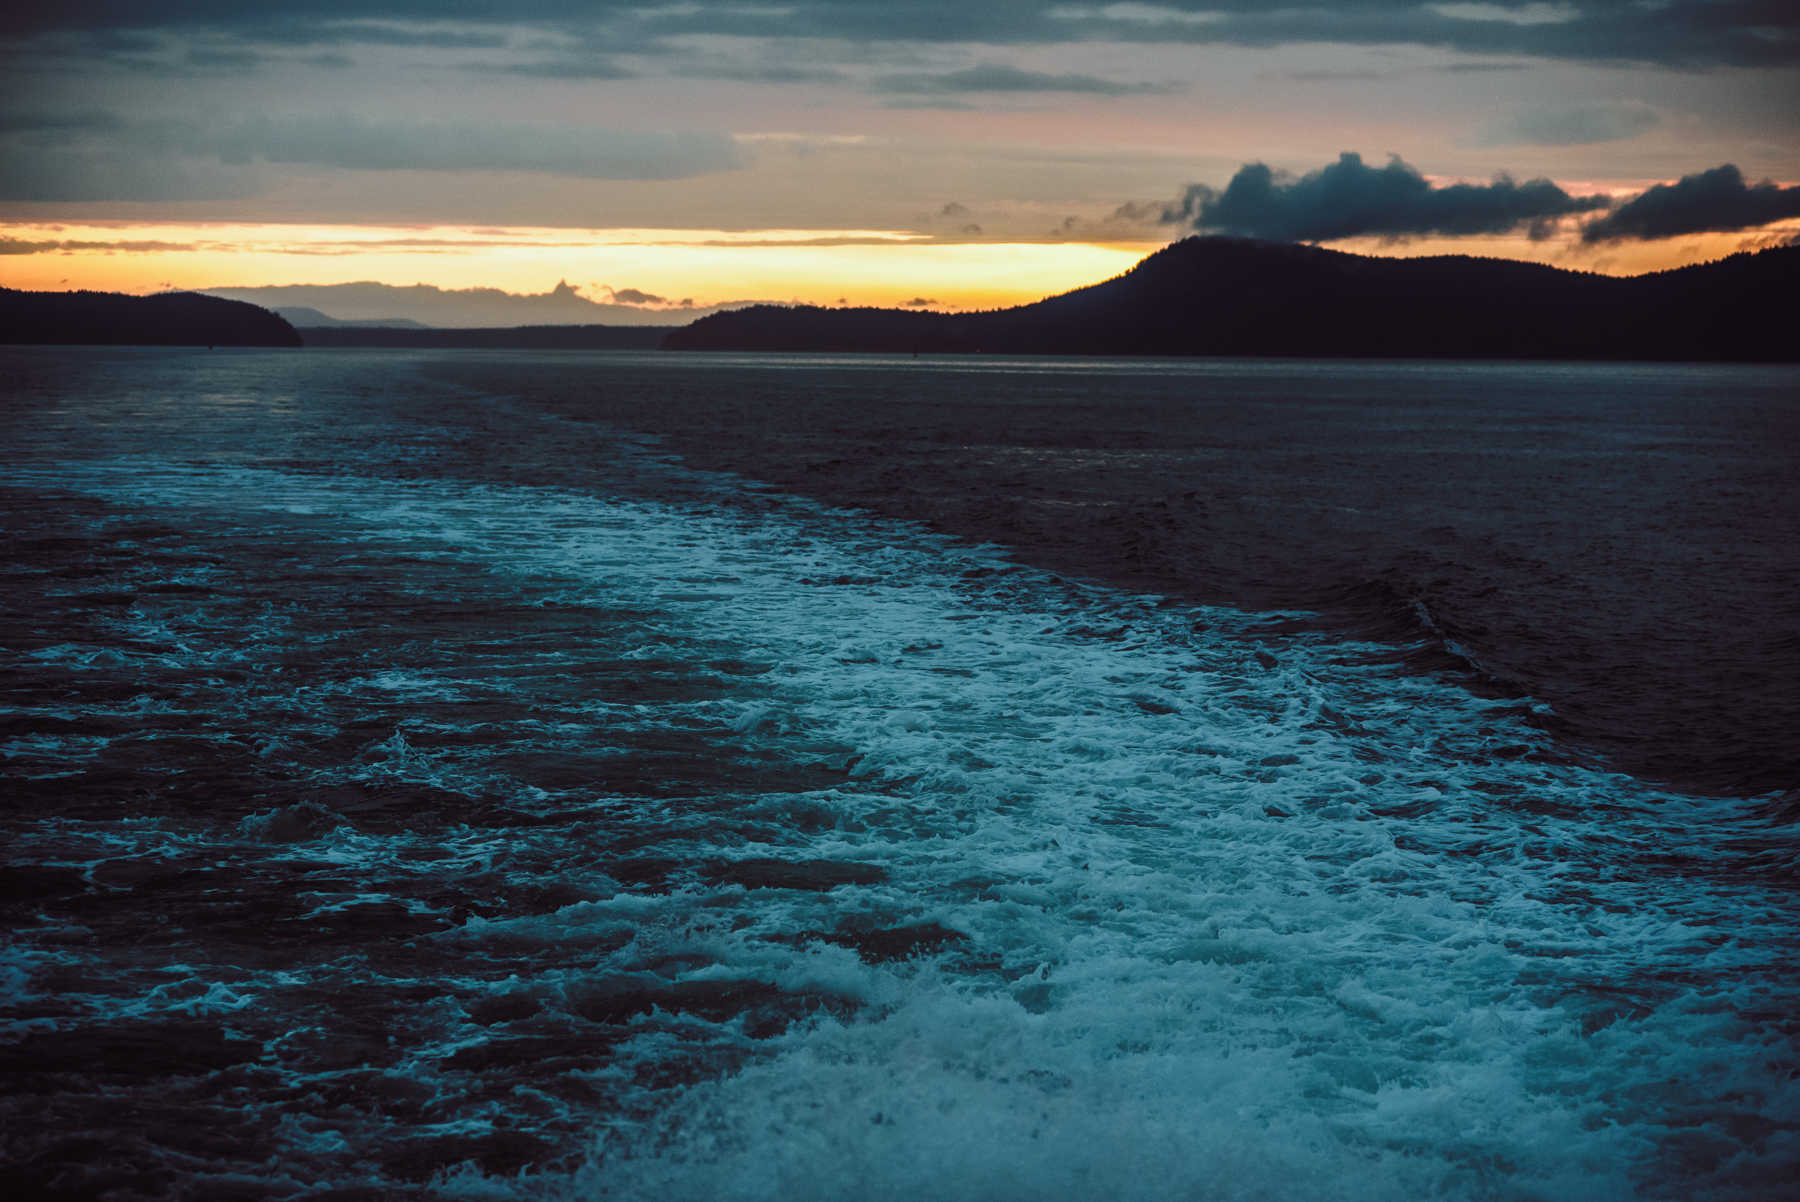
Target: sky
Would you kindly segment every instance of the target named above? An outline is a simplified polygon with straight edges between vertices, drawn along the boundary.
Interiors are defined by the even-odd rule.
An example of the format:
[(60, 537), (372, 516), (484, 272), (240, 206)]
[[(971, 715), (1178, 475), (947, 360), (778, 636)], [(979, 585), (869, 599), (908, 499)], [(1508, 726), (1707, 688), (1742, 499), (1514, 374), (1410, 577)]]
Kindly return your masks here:
[(1663, 269), (1800, 237), (1800, 5), (1790, 0), (1593, 0), (1515, 5), (1358, 0), (1184, 0), (1091, 4), (1038, 0), (818, 0), (623, 4), (592, 0), (292, 0), (277, 7), (212, 0), (17, 0), (0, 19), (0, 285), (29, 289), (218, 290), (357, 320), (399, 316), (445, 325), (498, 318), (678, 322), (717, 305), (762, 300), (970, 309), (1025, 302), (1116, 275), (1164, 243), (1199, 232), (1279, 238), (1374, 254), (1482, 253), (1621, 275)]

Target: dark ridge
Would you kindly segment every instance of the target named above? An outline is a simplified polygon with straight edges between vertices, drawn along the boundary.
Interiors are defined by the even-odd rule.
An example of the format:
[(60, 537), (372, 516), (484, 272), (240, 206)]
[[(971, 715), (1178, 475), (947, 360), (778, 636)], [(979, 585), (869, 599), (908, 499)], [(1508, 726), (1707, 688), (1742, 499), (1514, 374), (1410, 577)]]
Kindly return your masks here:
[(1717, 262), (1632, 278), (1617, 278), (1513, 261), (1452, 256), (1400, 260), (1363, 256), (1295, 244), (1222, 237), (1196, 237), (1168, 246), (1116, 278), (1033, 304), (991, 312), (956, 314), (880, 309), (759, 306), (709, 316), (669, 333), (662, 348), (671, 350), (1105, 355), (1800, 362), (1800, 345), (1790, 335), (1800, 320), (1800, 246), (1737, 254)]
[(304, 344), (310, 347), (364, 348), (587, 350), (652, 350), (660, 348), (671, 327), (645, 326), (574, 325), (489, 328), (416, 328), (365, 326), (309, 327), (304, 330)]
[(300, 347), (303, 339), (287, 321), (268, 310), (248, 303), (186, 292), (172, 292), (143, 297), (90, 291), (42, 292), (0, 289), (0, 343), (48, 345), (214, 346)]

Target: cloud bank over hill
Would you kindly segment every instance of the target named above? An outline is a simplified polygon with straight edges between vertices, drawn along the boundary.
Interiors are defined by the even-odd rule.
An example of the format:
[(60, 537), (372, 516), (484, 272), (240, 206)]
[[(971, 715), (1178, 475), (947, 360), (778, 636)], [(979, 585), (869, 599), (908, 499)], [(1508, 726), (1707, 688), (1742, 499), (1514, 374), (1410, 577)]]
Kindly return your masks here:
[[(688, 303), (607, 303), (590, 300), (564, 281), (545, 294), (516, 294), (493, 288), (443, 289), (429, 285), (398, 286), (366, 281), (340, 284), (204, 288), (195, 291), (273, 308), (309, 308), (337, 320), (362, 322), (401, 319), (436, 328), (501, 328), (542, 325), (586, 325), (669, 326), (684, 325), (696, 318), (760, 302), (742, 301), (701, 307)], [(663, 300), (630, 288), (613, 291), (614, 300), (658, 302)]]
[(1574, 197), (1545, 178), (1518, 184), (1505, 176), (1488, 185), (1455, 184), (1437, 188), (1396, 155), (1381, 169), (1366, 165), (1359, 154), (1345, 151), (1336, 163), (1297, 178), (1280, 176), (1263, 163), (1248, 164), (1239, 170), (1222, 193), (1194, 184), (1164, 219), (1187, 222), (1195, 230), (1285, 241), (1314, 242), (1368, 235), (1465, 235), (1505, 233), (1532, 222), (1538, 226), (1564, 216), (1607, 208), (1611, 200), (1605, 196)]
[[(1336, 163), (1297, 177), (1255, 162), (1242, 167), (1222, 192), (1196, 183), (1160, 212), (1160, 221), (1203, 232), (1312, 243), (1367, 236), (1398, 238), (1425, 236), (1453, 237), (1504, 234), (1526, 227), (1534, 239), (1546, 238), (1561, 218), (1605, 212), (1581, 226), (1581, 241), (1655, 240), (1706, 232), (1737, 232), (1800, 216), (1800, 186), (1785, 188), (1768, 181), (1749, 186), (1733, 164), (1686, 176), (1674, 185), (1658, 184), (1621, 202), (1607, 194), (1573, 196), (1547, 178), (1518, 183), (1505, 175), (1486, 185), (1458, 183), (1437, 187), (1396, 155), (1382, 168), (1369, 167), (1356, 152), (1343, 152)], [(1145, 206), (1128, 203), (1116, 216), (1142, 219)]]
[(1727, 163), (1715, 169), (1685, 176), (1673, 185), (1657, 184), (1619, 207), (1607, 217), (1584, 227), (1583, 240), (1593, 242), (1621, 239), (1657, 239), (1704, 232), (1733, 232), (1800, 216), (1800, 186), (1781, 187), (1769, 181), (1747, 186), (1738, 167)]

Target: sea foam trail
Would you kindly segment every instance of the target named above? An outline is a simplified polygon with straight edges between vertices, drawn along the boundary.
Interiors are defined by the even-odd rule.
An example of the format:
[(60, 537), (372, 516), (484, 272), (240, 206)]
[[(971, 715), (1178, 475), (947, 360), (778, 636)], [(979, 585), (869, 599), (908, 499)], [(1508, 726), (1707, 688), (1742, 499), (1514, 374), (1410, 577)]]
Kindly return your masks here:
[[(1279, 631), (1281, 618), (1120, 594), (1013, 566), (1002, 551), (801, 502), (678, 505), (603, 500), (575, 493), (120, 461), (65, 465), (37, 481), (129, 507), (284, 535), (316, 562), (366, 552), (470, 570), (533, 606), (614, 614), (607, 648), (530, 647), (530, 656), (579, 681), (585, 655), (642, 664), (650, 693), (561, 701), (563, 721), (539, 723), (529, 755), (506, 757), (408, 704), (535, 704), (503, 671), (375, 648), (357, 673), (297, 682), (292, 706), (383, 705), (394, 725), (343, 763), (295, 760), (322, 787), (418, 785), (470, 797), (504, 795), (520, 827), (378, 834), (295, 807), (247, 819), (232, 837), (299, 841), (363, 883), (345, 896), (389, 899), (397, 863), (430, 843), (439, 869), (529, 871), (579, 884), (585, 901), (457, 918), (417, 936), (407, 972), (453, 986), (429, 1024), (407, 1031), (385, 1075), (447, 1098), (431, 1121), (464, 1132), (581, 1128), (581, 1156), (506, 1174), (466, 1167), (438, 1180), (449, 1196), (663, 1198), (1772, 1198), (1800, 1172), (1792, 858), (1747, 820), (1743, 804), (1663, 793), (1563, 754), (1531, 702), (1488, 700), (1394, 668), (1387, 648)], [(713, 797), (622, 795), (536, 765), (694, 734), (710, 739), (723, 764)], [(136, 609), (118, 621), (174, 658), (249, 664), (270, 639), (319, 637), (298, 613), (206, 614)], [(308, 1189), (380, 1184), (356, 1150), (384, 1121), (349, 1127), (292, 1115), (272, 1173)], [(247, 1022), (291, 967), (93, 1006), (186, 1008)], [(219, 834), (116, 828), (111, 854), (192, 854)], [(18, 990), (48, 957), (95, 966), (105, 953), (20, 944)], [(785, 786), (733, 787), (734, 765), (813, 772)], [(92, 747), (50, 740), (34, 752), (77, 772)], [(558, 1068), (560, 1053), (599, 1032), (606, 1052)], [(266, 729), (273, 755), (296, 731)]]

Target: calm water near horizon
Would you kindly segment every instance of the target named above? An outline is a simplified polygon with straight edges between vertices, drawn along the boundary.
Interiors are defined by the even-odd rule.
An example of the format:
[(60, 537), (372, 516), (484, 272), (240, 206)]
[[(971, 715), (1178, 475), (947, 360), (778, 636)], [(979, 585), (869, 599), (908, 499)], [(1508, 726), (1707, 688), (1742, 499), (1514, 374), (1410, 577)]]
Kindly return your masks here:
[(1776, 1199), (1800, 1177), (1800, 771), (1800, 368), (1650, 365), (996, 360), (497, 352), (295, 352), (10, 348), (3, 352), (5, 769), (0, 1125), (8, 1174), (45, 1198), (1174, 1199)]

